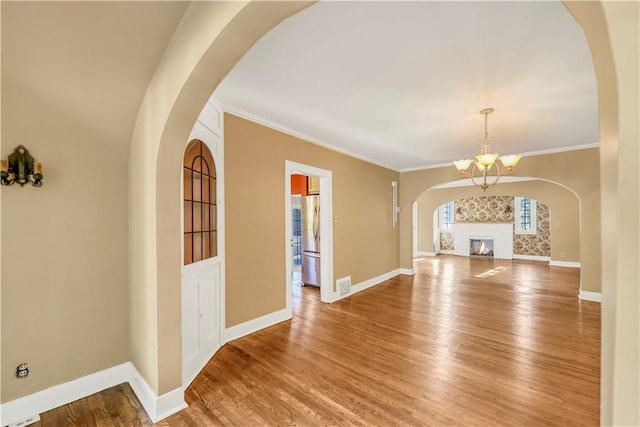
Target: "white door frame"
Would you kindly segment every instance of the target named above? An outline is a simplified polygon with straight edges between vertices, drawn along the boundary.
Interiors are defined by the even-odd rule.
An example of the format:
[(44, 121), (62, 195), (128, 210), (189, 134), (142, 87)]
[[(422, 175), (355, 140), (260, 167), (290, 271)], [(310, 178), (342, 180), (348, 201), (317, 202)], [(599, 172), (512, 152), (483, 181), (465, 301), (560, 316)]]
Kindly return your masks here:
[(320, 185), (320, 217), (321, 243), (320, 247), (321, 273), (320, 296), (322, 302), (330, 303), (338, 299), (338, 295), (333, 289), (333, 220), (332, 172), (327, 170), (291, 161), (285, 160), (285, 234), (284, 239), (286, 258), (286, 312), (292, 317), (292, 257), (291, 244), (292, 234), (291, 189), (291, 175), (296, 174), (319, 177)]

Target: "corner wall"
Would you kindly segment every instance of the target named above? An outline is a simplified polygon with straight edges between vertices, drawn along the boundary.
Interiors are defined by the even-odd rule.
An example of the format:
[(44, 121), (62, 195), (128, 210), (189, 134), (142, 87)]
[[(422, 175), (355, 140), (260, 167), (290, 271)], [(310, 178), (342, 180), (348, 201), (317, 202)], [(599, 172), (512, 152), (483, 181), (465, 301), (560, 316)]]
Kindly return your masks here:
[(227, 217), (226, 268), (226, 324), (230, 327), (285, 308), (286, 273), (285, 268), (288, 257), (284, 250), (285, 228), (285, 159), (332, 171), (333, 183), (333, 203), (334, 277), (331, 282), (335, 285), (335, 279), (350, 275), (354, 285), (398, 268), (398, 228), (392, 226), (392, 181), (398, 181), (398, 173), (319, 146), (230, 114), (225, 114), (225, 160), (226, 170), (225, 185)]

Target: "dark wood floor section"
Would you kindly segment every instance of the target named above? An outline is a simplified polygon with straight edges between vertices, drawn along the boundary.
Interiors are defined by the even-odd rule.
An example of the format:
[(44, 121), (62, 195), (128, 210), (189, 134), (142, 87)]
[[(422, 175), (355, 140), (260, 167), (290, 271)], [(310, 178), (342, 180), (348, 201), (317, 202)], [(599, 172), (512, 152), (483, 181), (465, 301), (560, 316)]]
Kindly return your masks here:
[[(319, 303), (319, 291), (304, 287), (294, 298), (294, 319), (232, 342), (221, 348), (185, 394), (189, 408), (161, 422), (159, 426), (368, 425), (465, 426), (492, 425), (533, 426), (599, 425), (600, 305), (578, 300), (579, 276), (578, 269), (550, 267), (542, 263), (438, 256), (417, 261), (415, 277), (401, 276), (331, 305)], [(73, 420), (79, 420), (73, 407), (86, 399), (43, 415), (41, 425), (147, 425), (148, 420), (127, 388), (117, 390), (108, 392), (118, 405), (134, 405), (129, 415), (119, 416), (115, 408), (104, 407), (84, 424), (64, 421), (63, 411)]]

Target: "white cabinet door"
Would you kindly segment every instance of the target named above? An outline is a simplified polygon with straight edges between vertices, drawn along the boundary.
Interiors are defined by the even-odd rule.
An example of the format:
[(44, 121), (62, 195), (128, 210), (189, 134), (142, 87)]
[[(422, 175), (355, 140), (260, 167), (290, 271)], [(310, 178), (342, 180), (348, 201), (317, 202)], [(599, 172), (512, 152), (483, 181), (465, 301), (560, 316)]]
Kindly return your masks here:
[(188, 385), (222, 345), (221, 316), (220, 262), (215, 259), (202, 261), (203, 267), (182, 276), (182, 312), (183, 386)]
[(219, 317), (217, 311), (220, 303), (219, 298), (219, 265), (214, 265), (203, 277), (199, 286), (199, 323), (200, 347), (211, 348), (212, 345), (219, 347), (220, 343), (218, 341), (221, 335), (220, 332)]
[(198, 354), (200, 346), (199, 339), (199, 318), (198, 283), (194, 280), (188, 281), (183, 279), (182, 302), (182, 346), (183, 364), (189, 365)]

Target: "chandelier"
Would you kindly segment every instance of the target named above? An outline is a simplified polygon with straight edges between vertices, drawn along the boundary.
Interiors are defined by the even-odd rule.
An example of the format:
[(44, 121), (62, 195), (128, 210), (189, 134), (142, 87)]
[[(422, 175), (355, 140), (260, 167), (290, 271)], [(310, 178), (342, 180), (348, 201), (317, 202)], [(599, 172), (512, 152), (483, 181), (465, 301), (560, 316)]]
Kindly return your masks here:
[[(488, 116), (495, 110), (492, 108), (485, 108), (479, 112), (484, 115), (484, 139), (482, 147), (481, 154), (475, 156), (476, 161), (469, 159), (454, 161), (454, 165), (461, 174), (471, 179), (472, 183), (481, 187), (484, 191), (491, 185), (497, 184), (500, 177), (505, 175), (509, 175), (513, 173), (514, 169), (522, 155), (507, 155), (501, 156), (497, 153), (491, 152), (489, 141), (487, 126)], [(495, 180), (489, 184), (487, 177), (492, 172), (491, 176), (495, 176)], [(502, 169), (495, 160), (499, 159), (503, 166)], [(476, 182), (476, 178), (482, 178), (482, 182)]]

